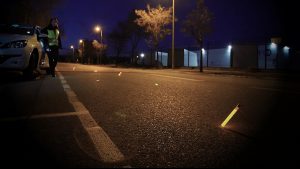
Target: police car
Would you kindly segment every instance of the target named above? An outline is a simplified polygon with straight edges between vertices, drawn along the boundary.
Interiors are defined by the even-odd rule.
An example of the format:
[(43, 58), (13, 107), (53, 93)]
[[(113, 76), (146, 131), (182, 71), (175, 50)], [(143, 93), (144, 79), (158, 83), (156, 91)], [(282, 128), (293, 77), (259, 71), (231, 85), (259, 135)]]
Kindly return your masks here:
[(49, 72), (49, 66), (48, 57), (45, 57), (45, 53), (43, 45), (43, 38), (47, 38), (47, 35), (41, 34), (41, 29), (37, 26), (32, 26), (16, 24), (0, 24), (0, 70), (7, 70), (22, 71), (25, 76), (28, 75), (30, 76), (33, 75), (34, 71), (43, 69)]

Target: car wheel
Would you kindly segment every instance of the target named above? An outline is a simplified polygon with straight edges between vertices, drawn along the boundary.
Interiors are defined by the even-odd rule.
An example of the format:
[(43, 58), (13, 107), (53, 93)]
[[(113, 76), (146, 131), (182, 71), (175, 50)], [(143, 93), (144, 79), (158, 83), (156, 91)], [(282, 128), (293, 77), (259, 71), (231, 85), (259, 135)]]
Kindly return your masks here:
[(33, 52), (30, 58), (30, 60), (27, 68), (23, 71), (23, 76), (24, 74), (25, 78), (30, 79), (30, 80), (34, 78), (34, 72), (37, 67), (37, 63), (36, 61), (38, 60), (38, 56), (36, 52)]

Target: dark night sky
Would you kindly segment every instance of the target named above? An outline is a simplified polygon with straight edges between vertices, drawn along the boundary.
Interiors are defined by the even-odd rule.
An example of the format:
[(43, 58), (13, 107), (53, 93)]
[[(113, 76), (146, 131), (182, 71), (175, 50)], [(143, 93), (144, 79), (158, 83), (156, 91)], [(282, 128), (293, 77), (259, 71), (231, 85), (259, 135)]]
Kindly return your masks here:
[[(205, 0), (206, 3), (212, 13), (214, 13), (214, 31), (208, 38), (209, 41), (223, 44), (239, 41), (253, 41), (265, 39), (266, 37), (277, 36), (282, 32), (282, 21), (277, 7), (272, 0)], [(93, 26), (99, 24), (103, 27), (105, 36), (115, 27), (118, 21), (125, 20), (130, 10), (135, 9), (144, 9), (147, 3), (155, 5), (160, 3), (164, 6), (172, 6), (172, 0), (75, 0), (64, 0), (55, 10), (54, 15), (58, 16), (67, 36), (63, 37), (64, 47), (68, 47), (69, 45), (78, 43), (78, 39), (83, 38), (94, 39), (97, 37), (93, 32)], [(189, 11), (195, 6), (195, 0), (176, 0), (176, 13), (178, 20), (176, 28), (176, 47), (184, 47), (196, 45), (195, 44), (194, 40), (183, 34), (180, 30), (181, 22)], [(171, 47), (171, 35), (160, 45), (164, 48)]]

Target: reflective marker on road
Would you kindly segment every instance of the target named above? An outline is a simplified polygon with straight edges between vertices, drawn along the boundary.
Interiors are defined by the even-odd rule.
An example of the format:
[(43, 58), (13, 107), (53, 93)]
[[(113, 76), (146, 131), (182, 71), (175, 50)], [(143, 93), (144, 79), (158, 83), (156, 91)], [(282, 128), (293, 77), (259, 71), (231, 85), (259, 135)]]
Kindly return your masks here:
[(95, 80), (98, 82), (100, 82), (100, 80)]
[(122, 75), (122, 72), (121, 72), (117, 75), (120, 76)]
[(233, 117), (238, 111), (240, 107), (239, 103), (236, 107), (225, 120), (221, 125), (222, 128), (224, 128), (227, 124)]
[(95, 73), (99, 72), (97, 71), (99, 70), (94, 70)]
[(159, 84), (155, 83), (155, 86), (159, 86)]
[(76, 67), (73, 67), (73, 71), (77, 70), (76, 69)]

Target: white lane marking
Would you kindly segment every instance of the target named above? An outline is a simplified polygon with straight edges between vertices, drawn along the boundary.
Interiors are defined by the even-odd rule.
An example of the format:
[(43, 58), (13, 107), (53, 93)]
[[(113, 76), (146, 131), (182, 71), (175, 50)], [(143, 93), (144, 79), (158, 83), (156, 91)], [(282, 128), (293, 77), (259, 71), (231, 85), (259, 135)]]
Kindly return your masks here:
[[(90, 113), (84, 105), (80, 102), (75, 93), (71, 88), (69, 85), (65, 86), (63, 85), (70, 102), (73, 106), (76, 112), (85, 112), (77, 115), (83, 127), (87, 132), (93, 143), (98, 153), (99, 157), (103, 162), (110, 163), (120, 162), (125, 160), (125, 157), (113, 142), (108, 135), (97, 123), (93, 118)], [(63, 81), (64, 79), (63, 75), (59, 72), (58, 71), (58, 76), (63, 78), (59, 78)]]
[(177, 79), (191, 81), (200, 82), (204, 82), (204, 80), (194, 79), (186, 78), (171, 76), (166, 75), (152, 74), (148, 74), (154, 76), (163, 77)]
[(66, 117), (77, 116), (86, 114), (88, 112), (67, 112), (63, 113), (59, 113), (47, 114), (43, 114), (30, 116), (26, 116), (12, 117), (0, 119), (1, 122), (8, 122), (24, 120), (33, 120), (40, 119), (51, 118)]
[(63, 84), (67, 84), (66, 80), (61, 80), (62, 85)]
[(276, 92), (290, 93), (293, 94), (300, 94), (300, 92), (295, 91), (291, 91), (280, 89), (271, 88), (257, 87), (251, 87), (252, 89), (261, 90), (269, 91)]

